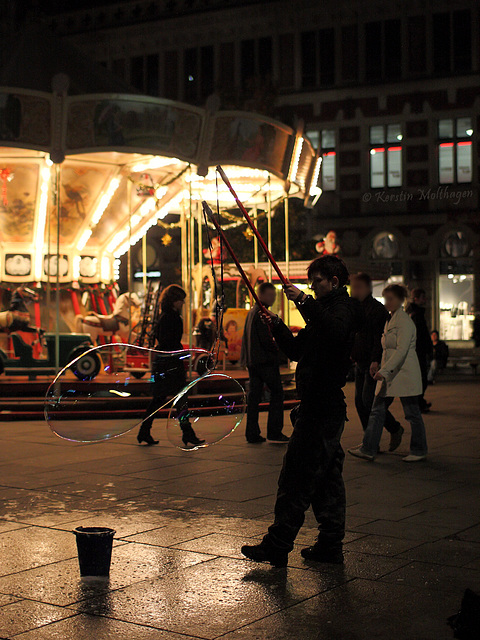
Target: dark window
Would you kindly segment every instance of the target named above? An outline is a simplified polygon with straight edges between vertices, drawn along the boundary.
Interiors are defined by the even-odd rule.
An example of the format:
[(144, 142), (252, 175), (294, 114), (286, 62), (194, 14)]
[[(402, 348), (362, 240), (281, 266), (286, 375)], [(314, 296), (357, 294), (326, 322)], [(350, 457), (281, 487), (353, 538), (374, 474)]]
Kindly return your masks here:
[(271, 79), (273, 67), (272, 44), (272, 38), (270, 37), (259, 38), (258, 45), (258, 67), (259, 73), (262, 79)]
[(384, 24), (384, 76), (387, 80), (392, 79), (400, 78), (402, 71), (402, 53), (401, 30), (401, 20), (387, 20)]
[(451, 46), (450, 29), (450, 14), (445, 12), (443, 13), (437, 13), (433, 15), (433, 64), (435, 72), (441, 72), (450, 71), (450, 50)]
[(200, 92), (202, 100), (206, 99), (209, 95), (213, 93), (214, 87), (214, 50), (213, 46), (206, 46), (201, 48), (200, 52), (201, 80)]
[(125, 79), (126, 73), (126, 60), (122, 58), (123, 59), (119, 59), (113, 60), (112, 65), (112, 73), (117, 76), (122, 78)]
[(319, 44), (320, 66), (320, 85), (325, 86), (333, 85), (335, 82), (335, 32), (333, 28), (328, 28), (326, 29), (321, 29), (319, 33)]
[(285, 88), (293, 87), (295, 82), (294, 69), (294, 35), (291, 33), (287, 33), (279, 35), (279, 79), (280, 87)]
[(144, 56), (136, 56), (131, 59), (131, 67), (130, 72), (131, 82), (132, 86), (136, 88), (141, 91), (145, 90), (144, 89)]
[(468, 9), (463, 11), (457, 11), (453, 12), (453, 67), (454, 71), (468, 71), (472, 69), (472, 37), (471, 14)]
[(159, 57), (157, 54), (147, 55), (146, 64), (147, 67), (146, 72), (146, 93), (153, 96), (159, 96)]
[(178, 99), (178, 51), (166, 51), (164, 57), (164, 80), (165, 84), (164, 89), (164, 93), (165, 97), (174, 100)]
[(408, 18), (407, 28), (408, 32), (408, 71), (411, 73), (423, 73), (426, 69), (426, 21), (425, 16), (413, 16)]
[(231, 42), (226, 43), (221, 43), (220, 46), (219, 73), (219, 83), (220, 87), (231, 87), (234, 83), (234, 75), (233, 70), (235, 67), (235, 45)]
[(255, 77), (255, 41), (251, 39), (241, 41), (241, 73), (242, 83), (244, 87), (247, 82)]
[(314, 87), (317, 83), (317, 57), (316, 34), (314, 31), (310, 31), (301, 33), (301, 58), (302, 80), (302, 87)]
[(189, 48), (184, 51), (184, 97), (186, 101), (195, 102), (197, 97), (199, 83), (198, 72), (198, 53), (196, 48)]
[(378, 21), (365, 23), (365, 74), (366, 80), (376, 80), (381, 79), (382, 75), (382, 24)]
[(352, 25), (348, 26), (342, 27), (341, 32), (342, 70), (342, 81), (353, 81), (358, 80), (358, 60), (359, 56), (358, 37), (358, 30), (357, 25)]

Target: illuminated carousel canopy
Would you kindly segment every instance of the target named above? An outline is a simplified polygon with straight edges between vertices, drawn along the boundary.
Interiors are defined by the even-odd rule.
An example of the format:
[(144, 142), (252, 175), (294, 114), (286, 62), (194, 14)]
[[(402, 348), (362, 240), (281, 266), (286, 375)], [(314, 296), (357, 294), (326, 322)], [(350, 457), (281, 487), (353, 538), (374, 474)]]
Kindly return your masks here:
[[(54, 76), (51, 93), (9, 86), (0, 88), (0, 280), (10, 282), (60, 280), (58, 281), (110, 282), (114, 279), (113, 262), (141, 238), (149, 228), (170, 213), (182, 214), (195, 201), (205, 200), (215, 203), (217, 199), (215, 165), (221, 164), (247, 206), (265, 202), (267, 195), (273, 201), (285, 196), (285, 190), (305, 196), (316, 193), (320, 163), (309, 141), (284, 124), (250, 112), (226, 111), (215, 112), (172, 101), (125, 93), (107, 93), (68, 95), (69, 77), (64, 73)], [(217, 190), (221, 206), (233, 208), (234, 201), (222, 182)]]

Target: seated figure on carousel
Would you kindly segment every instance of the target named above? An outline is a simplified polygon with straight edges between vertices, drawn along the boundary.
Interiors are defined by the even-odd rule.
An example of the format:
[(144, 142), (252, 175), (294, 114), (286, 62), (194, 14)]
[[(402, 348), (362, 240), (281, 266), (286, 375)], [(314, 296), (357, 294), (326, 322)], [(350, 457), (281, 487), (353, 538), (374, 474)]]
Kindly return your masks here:
[(26, 304), (27, 301), (38, 301), (39, 298), (37, 293), (23, 284), (13, 292), (9, 305), (8, 310), (0, 312), (0, 331), (14, 332), (15, 331), (22, 331), (32, 333), (38, 333), (41, 328), (31, 326), (30, 321), (31, 317)]

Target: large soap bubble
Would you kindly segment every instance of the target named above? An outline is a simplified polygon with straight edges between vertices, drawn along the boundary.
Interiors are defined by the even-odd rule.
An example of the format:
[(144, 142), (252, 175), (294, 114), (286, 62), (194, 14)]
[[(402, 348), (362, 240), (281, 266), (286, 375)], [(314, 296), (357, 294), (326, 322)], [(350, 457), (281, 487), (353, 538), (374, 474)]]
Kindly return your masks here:
[[(242, 420), (245, 412), (245, 392), (241, 385), (234, 379), (226, 375), (214, 373), (208, 373), (193, 381), (176, 396), (171, 409), (167, 425), (167, 432), (168, 438), (175, 446), (185, 450), (195, 449), (217, 443), (232, 433)], [(204, 441), (198, 445), (198, 440)]]
[[(198, 377), (195, 371), (198, 358), (209, 362), (208, 353), (199, 349), (165, 352), (124, 344), (109, 344), (91, 349), (62, 369), (48, 389), (45, 401), (45, 418), (54, 433), (62, 438), (77, 442), (90, 442), (103, 441), (120, 436), (139, 426), (146, 417), (145, 413), (154, 395), (158, 399), (150, 415), (161, 418), (168, 418), (168, 407), (173, 404), (175, 410), (170, 421), (175, 422), (179, 407), (178, 401), (181, 397), (187, 400), (189, 410), (196, 410), (195, 418), (203, 417), (200, 425), (198, 418), (193, 427), (198, 438), (204, 440), (203, 447), (215, 442), (229, 434), (240, 423), (245, 410), (245, 400), (243, 390), (238, 383), (227, 376), (207, 373)], [(217, 419), (222, 388), (218, 386), (219, 378), (232, 381), (231, 386), (236, 389), (235, 403), (236, 419), (228, 419), (229, 430), (218, 428), (213, 431), (208, 418)], [(170, 440), (180, 448), (191, 449), (190, 444), (185, 445), (182, 438)], [(92, 367), (90, 360), (99, 359), (101, 363), (100, 372), (95, 376), (98, 367)], [(183, 431), (179, 428), (181, 435), (185, 436), (185, 422), (182, 418)], [(228, 392), (228, 397), (233, 400), (234, 394)], [(187, 385), (187, 377), (193, 378)], [(218, 433), (218, 438), (214, 439), (214, 432)], [(205, 429), (205, 437), (200, 434)]]

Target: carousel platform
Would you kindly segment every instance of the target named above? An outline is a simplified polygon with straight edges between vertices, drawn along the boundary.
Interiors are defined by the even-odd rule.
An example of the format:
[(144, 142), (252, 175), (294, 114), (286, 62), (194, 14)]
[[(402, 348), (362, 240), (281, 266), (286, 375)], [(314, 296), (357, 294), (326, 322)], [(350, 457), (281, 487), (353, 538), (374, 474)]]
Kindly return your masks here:
[[(0, 388), (0, 422), (38, 420), (44, 418), (44, 401), (46, 393), (53, 379), (47, 376), (39, 376), (34, 380), (28, 380), (27, 376), (16, 376), (8, 377), (2, 376)], [(117, 398), (114, 404), (102, 410), (119, 417), (141, 417), (151, 395), (150, 384), (147, 378), (131, 380), (130, 385), (131, 395), (127, 398)], [(191, 396), (194, 402), (198, 399), (198, 408), (204, 407), (206, 411), (211, 411), (221, 389), (217, 383), (206, 382), (199, 387), (197, 394)], [(281, 368), (281, 375), (285, 393), (285, 409), (291, 408), (296, 401), (294, 379), (294, 372), (287, 368)], [(217, 373), (225, 373), (238, 381), (243, 388), (247, 388), (248, 380), (248, 372), (242, 369), (235, 369), (224, 372), (220, 369)], [(95, 380), (95, 386), (108, 388), (112, 382), (108, 375), (104, 374), (98, 376)], [(82, 410), (69, 412), (69, 419), (81, 419), (89, 412), (87, 406), (82, 403)], [(74, 381), (77, 389), (88, 392), (89, 382)], [(268, 398), (265, 396), (265, 401), (260, 404), (260, 411), (268, 410)], [(168, 408), (159, 412), (159, 417), (168, 417)]]

